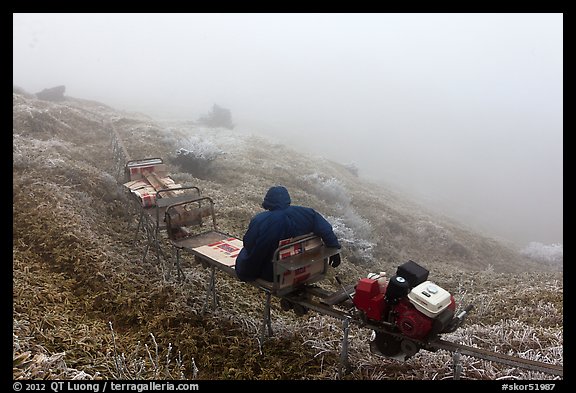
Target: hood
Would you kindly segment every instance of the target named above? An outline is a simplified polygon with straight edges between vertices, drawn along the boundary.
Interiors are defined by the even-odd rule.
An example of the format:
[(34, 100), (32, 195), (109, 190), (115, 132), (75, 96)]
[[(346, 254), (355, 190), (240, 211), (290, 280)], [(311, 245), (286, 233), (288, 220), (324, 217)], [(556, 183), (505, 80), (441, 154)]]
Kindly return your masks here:
[(282, 186), (274, 186), (269, 189), (266, 195), (262, 204), (262, 207), (267, 210), (272, 210), (285, 209), (290, 205), (291, 201), (290, 196), (286, 188)]

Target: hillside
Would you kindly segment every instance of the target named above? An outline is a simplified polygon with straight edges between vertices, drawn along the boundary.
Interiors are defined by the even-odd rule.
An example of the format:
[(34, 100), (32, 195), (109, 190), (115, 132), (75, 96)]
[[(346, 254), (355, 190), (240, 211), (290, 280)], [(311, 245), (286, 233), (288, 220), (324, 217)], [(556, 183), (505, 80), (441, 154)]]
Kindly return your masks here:
[[(226, 130), (200, 127), (191, 122), (157, 121), (143, 114), (124, 113), (100, 103), (68, 97), (62, 102), (48, 102), (17, 91), (13, 92), (13, 378), (293, 379), (332, 379), (336, 377), (341, 333), (339, 321), (312, 313), (298, 318), (273, 304), (273, 336), (260, 354), (257, 343), (264, 297), (251, 286), (220, 276), (220, 308), (210, 315), (200, 313), (208, 271), (189, 258), (183, 262), (187, 280), (179, 285), (171, 268), (158, 264), (151, 255), (143, 262), (144, 236), (134, 243), (137, 214), (123, 187), (112, 153), (111, 138), (103, 122), (112, 121), (132, 158), (163, 157), (175, 181), (197, 186), (215, 201), (219, 229), (241, 238), (251, 217), (261, 209), (262, 196), (271, 185), (282, 184), (289, 189), (294, 204), (313, 207), (328, 218), (343, 244), (343, 262), (336, 272), (345, 283), (352, 284), (372, 270), (393, 273), (398, 265), (411, 258), (428, 268), (433, 279), (455, 295), (457, 302), (474, 303), (476, 308), (463, 328), (446, 339), (556, 363), (563, 363), (563, 274), (546, 265), (536, 265), (511, 248), (442, 217), (435, 216), (389, 189), (365, 182), (352, 171), (321, 156), (309, 157), (259, 136)], [(350, 361), (353, 367), (346, 379), (438, 379), (451, 378), (450, 354), (422, 352), (403, 364), (371, 355), (366, 342), (370, 332), (356, 327), (351, 333)], [(493, 379), (505, 376), (522, 379), (548, 379), (552, 377), (473, 359), (464, 359), (463, 379)], [(333, 271), (323, 285), (337, 289)]]

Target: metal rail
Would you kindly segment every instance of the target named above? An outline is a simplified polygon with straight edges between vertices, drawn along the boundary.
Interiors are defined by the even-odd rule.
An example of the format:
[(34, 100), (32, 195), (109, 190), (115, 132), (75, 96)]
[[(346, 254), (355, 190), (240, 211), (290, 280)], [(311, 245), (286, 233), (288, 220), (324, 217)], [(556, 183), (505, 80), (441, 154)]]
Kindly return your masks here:
[(429, 347), (436, 349), (440, 349), (459, 354), (499, 363), (530, 370), (563, 377), (563, 365), (559, 365), (546, 363), (523, 358), (516, 357), (487, 350), (468, 346), (439, 339), (433, 342), (429, 343)]
[(123, 174), (123, 171), (127, 162), (131, 160), (131, 158), (127, 151), (121, 138), (118, 133), (116, 128), (111, 121), (103, 121), (103, 126), (109, 130), (111, 139), (111, 146), (113, 155), (114, 163), (114, 171), (117, 179), (120, 179)]

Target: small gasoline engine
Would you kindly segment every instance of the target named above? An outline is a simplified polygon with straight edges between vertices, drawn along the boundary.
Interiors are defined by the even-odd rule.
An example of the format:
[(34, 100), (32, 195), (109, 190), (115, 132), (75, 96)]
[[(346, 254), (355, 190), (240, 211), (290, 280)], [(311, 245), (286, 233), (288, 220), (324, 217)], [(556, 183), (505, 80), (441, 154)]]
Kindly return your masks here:
[(356, 285), (353, 300), (355, 306), (360, 312), (363, 319), (383, 328), (374, 331), (370, 343), (371, 351), (387, 357), (405, 360), (417, 353), (422, 347), (442, 333), (449, 333), (454, 331), (462, 324), (467, 313), (472, 309), (471, 305), (455, 316), (456, 308), (456, 303), (453, 296), (447, 291), (428, 279), (429, 271), (411, 260), (399, 266), (394, 276), (387, 280), (384, 273), (376, 274), (372, 273), (366, 278), (360, 279)]

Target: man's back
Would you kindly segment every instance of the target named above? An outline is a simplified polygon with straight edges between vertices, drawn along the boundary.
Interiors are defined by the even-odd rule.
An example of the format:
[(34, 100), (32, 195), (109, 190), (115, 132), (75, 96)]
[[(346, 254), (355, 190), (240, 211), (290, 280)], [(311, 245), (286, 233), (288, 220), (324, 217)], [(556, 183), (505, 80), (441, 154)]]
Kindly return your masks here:
[(244, 246), (236, 260), (236, 273), (241, 281), (250, 281), (261, 278), (269, 281), (273, 281), (273, 266), (271, 262), (274, 252), (278, 246), (280, 240), (303, 235), (312, 232), (320, 236), (328, 247), (341, 248), (329, 222), (313, 209), (300, 206), (290, 206), (291, 201), (287, 190), (283, 187), (277, 186), (270, 189), (266, 195), (262, 206), (269, 210), (258, 214), (251, 220), (247, 231), (243, 238)]

